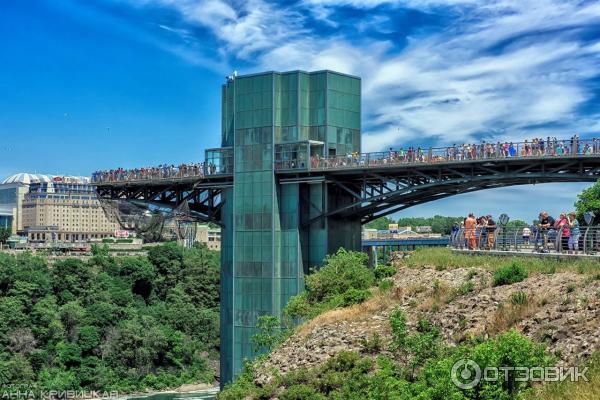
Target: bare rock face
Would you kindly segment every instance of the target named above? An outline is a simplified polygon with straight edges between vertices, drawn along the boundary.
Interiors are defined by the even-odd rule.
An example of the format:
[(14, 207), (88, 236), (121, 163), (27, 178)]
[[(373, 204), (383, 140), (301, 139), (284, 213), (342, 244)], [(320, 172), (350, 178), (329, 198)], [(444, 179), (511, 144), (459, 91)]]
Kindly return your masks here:
[[(600, 281), (585, 275), (570, 273), (538, 274), (516, 284), (491, 287), (492, 274), (485, 269), (462, 268), (439, 271), (432, 268), (400, 268), (394, 278), (394, 288), (384, 293), (377, 293), (365, 303), (344, 309), (330, 311), (299, 327), (298, 331), (270, 355), (257, 376), (257, 383), (264, 385), (272, 379), (273, 373), (283, 374), (301, 367), (311, 367), (321, 364), (342, 350), (361, 351), (365, 349), (365, 340), (371, 340), (376, 334), (380, 336), (383, 354), (391, 340), (388, 316), (395, 307), (401, 307), (407, 315), (409, 331), (414, 329), (418, 321), (423, 318), (440, 327), (448, 345), (456, 345), (468, 338), (477, 336), (490, 337), (512, 328), (536, 341), (545, 343), (549, 351), (557, 355), (561, 364), (574, 365), (584, 360), (600, 347)], [(520, 294), (520, 299), (514, 300), (516, 291)]]

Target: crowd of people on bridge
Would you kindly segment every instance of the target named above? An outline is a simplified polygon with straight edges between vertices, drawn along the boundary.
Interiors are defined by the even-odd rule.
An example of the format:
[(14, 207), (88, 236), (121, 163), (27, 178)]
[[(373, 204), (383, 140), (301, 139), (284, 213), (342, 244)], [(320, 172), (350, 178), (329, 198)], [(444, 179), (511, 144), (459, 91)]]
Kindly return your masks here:
[[(581, 232), (580, 225), (575, 211), (560, 213), (559, 218), (553, 218), (547, 211), (542, 211), (534, 225), (518, 228), (521, 232), (522, 245), (527, 246), (534, 245), (542, 253), (548, 252), (550, 248), (555, 247), (554, 243), (558, 244), (561, 250), (578, 255)], [(469, 213), (468, 217), (453, 226), (451, 234), (455, 235), (459, 232), (464, 232), (464, 246), (470, 250), (482, 249), (487, 250), (493, 249), (496, 238), (497, 225), (491, 215), (475, 217), (474, 213)]]
[(550, 156), (555, 157), (573, 155), (589, 155), (600, 154), (600, 139), (581, 140), (578, 134), (567, 140), (560, 140), (555, 137), (536, 138), (522, 142), (488, 142), (455, 144), (444, 148), (402, 147), (398, 149), (390, 148), (388, 152), (370, 153), (351, 153), (346, 155), (326, 157), (322, 157), (318, 155), (312, 155), (310, 164), (312, 168), (330, 168), (376, 166), (392, 164), (421, 163), (428, 163), (518, 157), (535, 157)]
[[(323, 157), (319, 155), (313, 155), (310, 159), (310, 169), (318, 169), (394, 165), (412, 163), (429, 163), (517, 157), (536, 157), (547, 156), (556, 157), (572, 155), (595, 155), (600, 154), (600, 139), (581, 140), (578, 134), (567, 140), (559, 140), (555, 138), (536, 138), (522, 142), (497, 142), (493, 143), (484, 141), (476, 144), (455, 144), (451, 146), (440, 148), (432, 148), (412, 147), (395, 149), (391, 148), (388, 152), (366, 153), (353, 153), (337, 156)], [(224, 173), (223, 169), (212, 163), (193, 163), (189, 164), (172, 165), (165, 164), (154, 167), (146, 167), (131, 169), (118, 168), (113, 170), (96, 171), (92, 175), (92, 182), (109, 182), (196, 177)], [(291, 159), (288, 163), (274, 162), (277, 169), (306, 168), (306, 163)]]
[(113, 170), (96, 171), (92, 175), (92, 182), (100, 183), (107, 182), (135, 181), (161, 179), (172, 179), (190, 177), (200, 177), (204, 176), (204, 163), (194, 163), (190, 164), (171, 165), (165, 164), (154, 167), (146, 167), (131, 169), (118, 168)]

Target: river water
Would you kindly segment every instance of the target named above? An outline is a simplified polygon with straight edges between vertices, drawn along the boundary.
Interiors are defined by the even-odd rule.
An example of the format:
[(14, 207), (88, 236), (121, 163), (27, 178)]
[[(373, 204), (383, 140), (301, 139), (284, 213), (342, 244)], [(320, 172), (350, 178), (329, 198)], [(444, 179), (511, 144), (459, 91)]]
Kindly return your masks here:
[(188, 393), (163, 393), (144, 396), (136, 396), (120, 398), (119, 400), (212, 400), (216, 399), (216, 394), (218, 391), (218, 389), (211, 389), (203, 391)]

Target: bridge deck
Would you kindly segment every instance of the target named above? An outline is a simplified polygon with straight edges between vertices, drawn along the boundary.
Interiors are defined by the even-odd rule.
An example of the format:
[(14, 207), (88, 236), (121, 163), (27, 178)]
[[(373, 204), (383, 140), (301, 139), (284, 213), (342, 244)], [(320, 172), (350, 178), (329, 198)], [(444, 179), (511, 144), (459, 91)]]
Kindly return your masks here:
[[(369, 172), (409, 171), (417, 169), (462, 168), (474, 166), (495, 167), (507, 165), (514, 166), (548, 162), (554, 163), (561, 162), (568, 163), (600, 160), (600, 154), (583, 155), (544, 156), (508, 157), (459, 160), (447, 160), (431, 162), (406, 162), (394, 160), (380, 160), (376, 163), (367, 164), (352, 162), (331, 166), (304, 167), (281, 169), (275, 169), (275, 173), (283, 178), (287, 176), (317, 176), (338, 175), (362, 175)], [(136, 176), (108, 179), (93, 179), (92, 184), (100, 186), (147, 185), (171, 185), (197, 183), (215, 184), (228, 182), (233, 179), (233, 173), (221, 173), (189, 175), (185, 175), (175, 172), (174, 174), (165, 176)]]

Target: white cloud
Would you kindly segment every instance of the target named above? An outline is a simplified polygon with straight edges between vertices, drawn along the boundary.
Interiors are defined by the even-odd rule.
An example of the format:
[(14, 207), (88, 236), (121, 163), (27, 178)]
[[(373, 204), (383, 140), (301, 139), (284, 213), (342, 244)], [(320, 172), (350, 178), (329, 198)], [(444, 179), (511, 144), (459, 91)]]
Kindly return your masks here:
[[(207, 29), (217, 38), (220, 57), (225, 60), (215, 65), (240, 62), (250, 66), (244, 71), (303, 69), (309, 70), (332, 69), (361, 76), (363, 80), (363, 150), (378, 150), (412, 141), (437, 140), (441, 143), (468, 141), (483, 134), (493, 138), (519, 139), (536, 135), (562, 135), (599, 129), (595, 116), (581, 117), (577, 110), (593, 96), (585, 81), (600, 75), (600, 43), (585, 43), (576, 31), (600, 23), (600, 3), (556, 0), (533, 0), (525, 2), (514, 0), (412, 0), (398, 1), (376, 0), (306, 0), (299, 6), (284, 8), (262, 0), (226, 2), (219, 0), (130, 0), (139, 5), (153, 4), (175, 9), (186, 24)], [(413, 8), (428, 13), (441, 13), (445, 8), (452, 16), (452, 22), (442, 30), (425, 35), (395, 39), (364, 36), (361, 40), (350, 39), (341, 28), (335, 35), (324, 37), (305, 17), (309, 14), (331, 26), (341, 26), (335, 11), (338, 6), (353, 7), (364, 12), (369, 24), (387, 24), (391, 14), (381, 15), (372, 12), (373, 8), (382, 5)], [(559, 131), (557, 123), (568, 127), (569, 132)], [(356, 29), (363, 32), (367, 25), (362, 24)], [(190, 54), (180, 48), (181, 55)], [(407, 39), (408, 45), (399, 47)]]
[[(219, 55), (228, 59), (233, 55), (238, 58), (248, 59), (256, 56), (257, 52), (267, 51), (276, 47), (302, 32), (302, 15), (296, 12), (278, 8), (274, 5), (262, 0), (250, 0), (235, 2), (229, 2), (221, 0), (130, 0), (134, 4), (141, 7), (151, 5), (171, 8), (179, 13), (185, 23), (208, 29), (218, 41), (217, 46)], [(206, 41), (212, 38), (201, 38)]]

